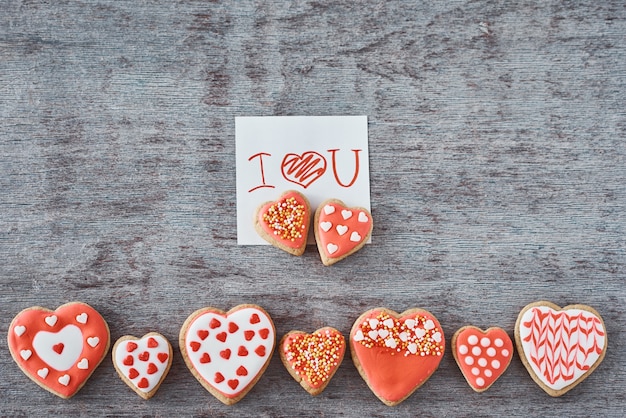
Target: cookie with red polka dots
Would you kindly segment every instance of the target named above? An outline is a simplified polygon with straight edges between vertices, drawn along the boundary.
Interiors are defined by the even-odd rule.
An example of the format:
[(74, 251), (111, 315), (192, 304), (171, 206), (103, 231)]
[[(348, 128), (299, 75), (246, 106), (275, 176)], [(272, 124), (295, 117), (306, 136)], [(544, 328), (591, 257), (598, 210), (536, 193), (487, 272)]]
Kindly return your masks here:
[(323, 392), (339, 367), (343, 360), (346, 348), (345, 338), (339, 331), (331, 327), (324, 327), (310, 334), (300, 331), (291, 331), (284, 335), (279, 345), (281, 359), (286, 369), (291, 375), (309, 394), (316, 396)]
[(505, 331), (498, 327), (491, 327), (485, 331), (473, 326), (463, 326), (453, 336), (451, 342), (453, 355), (460, 369), (471, 388), (477, 392), (485, 391), (503, 374), (510, 364), (513, 353), (513, 344), (511, 339)]
[(309, 203), (306, 197), (302, 194), (294, 190), (290, 190), (283, 193), (277, 200), (264, 203), (258, 207), (254, 219), (255, 229), (260, 236), (274, 246), (293, 255), (299, 256), (303, 254), (306, 247), (308, 234), (310, 229), (311, 212)]
[(314, 233), (321, 259), (324, 265), (329, 266), (342, 260), (360, 250), (370, 238), (373, 227), (373, 222), (371, 214), (367, 209), (360, 207), (346, 207), (342, 201), (335, 199), (330, 199), (321, 203), (315, 212), (314, 223)]
[(234, 307), (227, 312), (211, 307), (202, 308), (191, 314), (184, 323), (180, 331), (179, 342), (181, 353), (186, 364), (192, 373), (205, 389), (226, 405), (234, 404), (243, 398), (253, 387), (261, 377), (270, 362), (276, 341), (274, 324), (268, 313), (257, 305), (245, 304)]
[(152, 331), (140, 338), (128, 335), (118, 339), (114, 345), (112, 351), (113, 364), (121, 379), (143, 399), (149, 399), (155, 394), (168, 373), (172, 363), (172, 347), (168, 340), (162, 335)]

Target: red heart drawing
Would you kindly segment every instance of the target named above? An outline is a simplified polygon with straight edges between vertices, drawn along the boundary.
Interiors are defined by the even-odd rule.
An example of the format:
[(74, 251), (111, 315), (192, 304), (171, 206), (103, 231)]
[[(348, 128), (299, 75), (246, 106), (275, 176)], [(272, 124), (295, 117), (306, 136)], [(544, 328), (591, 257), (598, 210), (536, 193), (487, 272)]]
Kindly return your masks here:
[(280, 355), (284, 365), (293, 378), (300, 383), (303, 388), (312, 395), (318, 395), (324, 390), (337, 370), (343, 359), (345, 351), (345, 339), (339, 331), (331, 327), (324, 327), (310, 334), (299, 331), (289, 331), (280, 341)]
[(384, 308), (377, 308), (365, 312), (355, 322), (350, 333), (350, 347), (355, 366), (372, 391), (381, 401), (390, 406), (396, 405), (403, 401), (425, 382), (436, 370), (444, 354), (445, 340), (442, 328), (436, 318), (429, 312), (416, 308), (408, 310), (400, 314)]
[(306, 247), (310, 221), (311, 216), (309, 203), (306, 197), (297, 191), (290, 190), (283, 193), (278, 200), (264, 203), (258, 208), (255, 218), (255, 228), (258, 234), (267, 241), (278, 248), (297, 256), (302, 255)]
[(367, 209), (358, 207), (346, 207), (340, 200), (330, 199), (321, 203), (315, 213), (314, 230), (318, 249), (323, 263), (328, 266), (333, 264), (354, 253), (363, 247), (371, 235), (373, 224), (372, 217)]
[(506, 331), (497, 327), (492, 327), (485, 331), (473, 326), (464, 326), (453, 335), (451, 342), (453, 355), (468, 384), (477, 392), (482, 392), (488, 389), (504, 372), (509, 366), (513, 353), (513, 344)]
[(8, 331), (8, 345), (13, 358), (28, 377), (45, 389), (63, 398), (70, 398), (81, 388), (104, 358), (110, 345), (110, 337), (108, 325), (99, 313), (90, 306), (81, 302), (72, 302), (61, 306), (54, 311), (39, 307), (33, 307), (23, 310), (13, 320)]
[(219, 400), (228, 405), (234, 404), (243, 398), (260, 378), (269, 363), (275, 344), (275, 328), (269, 316), (261, 307), (247, 304), (238, 306), (227, 312), (209, 307), (198, 310), (189, 316), (183, 325), (180, 334), (180, 348), (187, 366), (202, 385)]
[(316, 152), (312, 151), (307, 151), (300, 155), (292, 153), (286, 154), (281, 164), (281, 170), (284, 178), (288, 181), (299, 185), (304, 188), (308, 187), (325, 173), (327, 165), (326, 160), (323, 156)]
[(112, 348), (112, 357), (114, 366), (123, 381), (140, 396), (145, 399), (149, 399), (154, 395), (165, 378), (172, 364), (172, 348), (168, 340), (161, 334), (151, 332), (140, 338), (132, 336), (124, 336), (118, 339)]
[(607, 345), (606, 329), (602, 317), (592, 308), (585, 305), (570, 305), (562, 308), (550, 302), (540, 301), (528, 305), (520, 312), (515, 327), (515, 336), (517, 348), (521, 359), (534, 381), (551, 396), (560, 396), (570, 390), (592, 373), (602, 361), (606, 353)]

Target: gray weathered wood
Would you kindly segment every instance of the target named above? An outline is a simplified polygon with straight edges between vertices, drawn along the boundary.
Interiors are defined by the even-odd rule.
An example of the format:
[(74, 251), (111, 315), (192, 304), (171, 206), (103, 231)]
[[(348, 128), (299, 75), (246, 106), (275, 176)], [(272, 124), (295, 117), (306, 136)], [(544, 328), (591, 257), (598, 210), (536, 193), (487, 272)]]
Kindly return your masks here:
[[(626, 405), (625, 274), (626, 148), (626, 9), (622, 1), (527, 2), (447, 1), (288, 2), (276, 1), (50, 2), (1, 0), (0, 5), (0, 332), (5, 336), (12, 317), (25, 307), (40, 305), (52, 308), (74, 299), (94, 305), (110, 323), (112, 338), (157, 330), (173, 341), (176, 356), (171, 372), (154, 399), (143, 401), (120, 381), (108, 357), (76, 397), (66, 402), (38, 388), (13, 364), (4, 336), (0, 341), (0, 415), (317, 416), (321, 415), (482, 416), (622, 416)], [(582, 384), (561, 398), (549, 398), (530, 378), (516, 355), (506, 374), (487, 393), (475, 394), (463, 380), (449, 350), (434, 376), (407, 401), (391, 410), (376, 399), (358, 375), (349, 356), (323, 395), (312, 399), (285, 371), (276, 354), (259, 384), (235, 407), (226, 407), (211, 397), (187, 371), (177, 346), (178, 330), (188, 314), (205, 305), (227, 309), (239, 303), (259, 303), (273, 316), (279, 337), (290, 329), (312, 330), (328, 324), (346, 333), (364, 310), (380, 305), (399, 311), (418, 305), (437, 315), (449, 338), (461, 325), (502, 326), (512, 334), (516, 315), (525, 304), (544, 298), (558, 304), (586, 303), (603, 314), (609, 334), (609, 351), (602, 365)], [(265, 247), (237, 247), (235, 214), (234, 117), (240, 115), (345, 115), (369, 116), (373, 244), (336, 266), (323, 267), (313, 246), (299, 259)]]

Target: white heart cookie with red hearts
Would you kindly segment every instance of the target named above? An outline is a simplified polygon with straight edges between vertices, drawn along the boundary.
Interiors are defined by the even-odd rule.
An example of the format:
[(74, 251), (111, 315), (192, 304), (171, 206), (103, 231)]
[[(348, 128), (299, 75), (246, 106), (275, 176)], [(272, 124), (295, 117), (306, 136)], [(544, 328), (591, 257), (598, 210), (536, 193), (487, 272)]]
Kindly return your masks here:
[(539, 301), (528, 305), (522, 309), (516, 322), (515, 329), (516, 345), (522, 361), (534, 381), (551, 396), (562, 396), (591, 374), (602, 361), (606, 353), (607, 345), (607, 335), (605, 325), (598, 312), (586, 305), (570, 305), (562, 308), (548, 301)]
[(485, 331), (473, 326), (466, 326), (459, 329), (453, 336), (451, 342), (453, 355), (468, 384), (477, 392), (482, 392), (488, 389), (504, 372), (510, 364), (513, 354), (513, 342), (504, 329), (497, 327), (491, 327)]
[(334, 199), (330, 199), (321, 203), (316, 211), (314, 221), (314, 232), (319, 253), (324, 265), (329, 266), (345, 258), (361, 249), (370, 238), (373, 226), (372, 216), (367, 209), (360, 207), (346, 207), (342, 201)]
[(72, 302), (61, 306), (54, 311), (39, 307), (31, 307), (20, 312), (13, 320), (9, 327), (8, 338), (8, 345), (13, 358), (26, 375), (41, 387), (62, 398), (70, 398), (80, 389), (105, 357), (110, 344), (110, 335), (108, 325), (102, 316), (92, 307), (82, 302)]
[(192, 373), (209, 392), (225, 404), (231, 405), (242, 399), (252, 388), (260, 378), (268, 365), (275, 346), (276, 339), (274, 325), (269, 315), (259, 306), (247, 304), (237, 306), (226, 312), (210, 307), (200, 309), (189, 316), (181, 328), (179, 340), (181, 352), (186, 363)]
[(169, 371), (172, 363), (172, 347), (168, 340), (162, 335), (152, 331), (140, 338), (132, 336), (124, 336), (118, 339), (113, 347), (112, 356), (114, 366), (123, 381), (140, 396), (145, 399), (151, 398), (156, 392)]

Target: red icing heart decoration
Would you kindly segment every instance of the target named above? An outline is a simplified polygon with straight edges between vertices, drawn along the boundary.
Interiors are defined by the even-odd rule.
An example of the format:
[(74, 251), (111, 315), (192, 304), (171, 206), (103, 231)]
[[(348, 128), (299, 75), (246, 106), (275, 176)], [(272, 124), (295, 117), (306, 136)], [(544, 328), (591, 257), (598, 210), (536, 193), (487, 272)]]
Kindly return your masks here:
[(328, 266), (333, 264), (354, 253), (363, 247), (371, 235), (373, 224), (372, 217), (367, 209), (358, 207), (346, 207), (340, 200), (330, 199), (321, 203), (315, 213), (314, 232), (319, 252), (323, 263)]
[(262, 204), (257, 210), (255, 218), (255, 229), (260, 236), (267, 241), (278, 248), (297, 256), (302, 255), (306, 247), (310, 221), (310, 208), (309, 203), (305, 196), (296, 191), (290, 190), (282, 194), (278, 200)]
[(534, 381), (551, 396), (560, 396), (570, 390), (592, 373), (602, 361), (606, 353), (607, 345), (607, 337), (605, 325), (598, 312), (586, 305), (570, 305), (562, 308), (550, 302), (540, 301), (528, 305), (520, 312), (515, 327), (515, 336), (517, 348), (521, 359)]
[(509, 366), (513, 353), (513, 343), (507, 333), (501, 328), (493, 327), (485, 331), (472, 326), (465, 326), (458, 330), (454, 335), (451, 342), (453, 355), (468, 384), (477, 392), (482, 392), (488, 389), (504, 372)]
[(281, 164), (281, 170), (284, 178), (288, 181), (299, 185), (306, 189), (308, 187), (325, 173), (326, 169), (326, 159), (321, 155), (313, 151), (307, 151), (300, 155), (291, 153), (285, 155)]
[(168, 340), (161, 334), (151, 332), (140, 338), (132, 336), (124, 336), (118, 339), (113, 347), (112, 356), (114, 366), (123, 381), (140, 396), (145, 399), (151, 398), (156, 392), (169, 371), (172, 363), (172, 347)]
[(8, 345), (14, 360), (29, 378), (45, 389), (63, 398), (70, 398), (80, 389), (105, 357), (110, 344), (109, 327), (101, 315), (92, 307), (81, 302), (72, 302), (61, 306), (54, 311), (39, 307), (32, 307), (24, 310), (15, 317), (9, 327), (8, 338)]
[[(225, 404), (230, 405), (239, 401), (247, 394), (260, 378), (269, 363), (275, 344), (275, 328), (269, 315), (259, 306), (246, 304), (237, 306), (226, 313), (218, 309), (209, 307), (198, 310), (187, 318), (180, 332), (180, 348), (184, 359), (191, 372), (208, 391)], [(206, 336), (203, 340), (199, 335)]]
[(365, 312), (355, 322), (350, 333), (350, 347), (355, 366), (372, 391), (381, 401), (390, 406), (397, 405), (408, 397), (427, 380), (436, 370), (444, 354), (445, 348), (445, 340), (442, 328), (437, 320), (431, 313), (417, 308), (408, 310), (400, 314), (384, 308), (377, 308)]
[(280, 355), (284, 365), (293, 378), (300, 383), (303, 388), (312, 395), (318, 395), (324, 390), (337, 370), (343, 359), (345, 352), (345, 339), (339, 331), (331, 327), (326, 327), (309, 334), (299, 331), (291, 331), (282, 338), (280, 344)]

